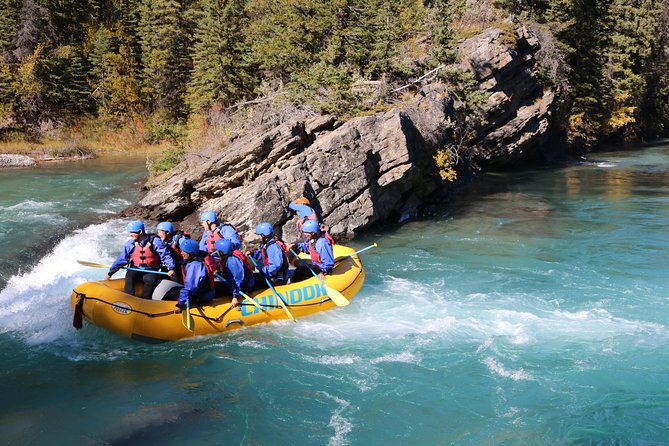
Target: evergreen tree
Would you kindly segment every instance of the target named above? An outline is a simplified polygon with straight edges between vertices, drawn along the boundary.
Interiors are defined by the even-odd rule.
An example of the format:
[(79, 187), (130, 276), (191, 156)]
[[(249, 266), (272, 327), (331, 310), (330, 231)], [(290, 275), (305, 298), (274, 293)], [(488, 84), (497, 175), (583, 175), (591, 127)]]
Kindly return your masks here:
[(20, 16), (20, 0), (0, 0), (0, 29), (0, 56), (7, 60), (9, 58), (9, 54), (14, 51)]
[(646, 85), (642, 70), (645, 62), (651, 54), (657, 40), (659, 25), (659, 11), (653, 0), (612, 0), (608, 13), (608, 40), (605, 52), (606, 62), (605, 71), (612, 85), (611, 101), (608, 107), (610, 114), (605, 127), (606, 133), (622, 132), (626, 129), (633, 130), (638, 127), (637, 117), (640, 105)]
[(189, 0), (144, 0), (141, 10), (139, 34), (142, 46), (142, 60), (143, 90), (147, 95), (149, 110), (161, 113), (171, 118), (178, 118), (183, 117), (185, 112), (184, 103), (185, 90), (191, 67), (191, 63), (188, 50), (190, 37), (193, 33), (194, 26), (189, 20), (188, 14)]
[(193, 56), (193, 71), (188, 89), (191, 108), (196, 111), (210, 105), (215, 101), (220, 101), (226, 106), (252, 94), (258, 82), (256, 71), (243, 35), (243, 30), (247, 25), (247, 20), (244, 14), (244, 0), (203, 0), (202, 5), (203, 9), (198, 19)]
[(455, 53), (453, 46), (455, 36), (455, 32), (452, 27), (453, 19), (461, 14), (465, 6), (464, 0), (434, 0), (429, 11), (430, 14), (428, 27), (431, 31), (432, 37), (432, 65), (435, 66), (454, 62), (455, 58)]

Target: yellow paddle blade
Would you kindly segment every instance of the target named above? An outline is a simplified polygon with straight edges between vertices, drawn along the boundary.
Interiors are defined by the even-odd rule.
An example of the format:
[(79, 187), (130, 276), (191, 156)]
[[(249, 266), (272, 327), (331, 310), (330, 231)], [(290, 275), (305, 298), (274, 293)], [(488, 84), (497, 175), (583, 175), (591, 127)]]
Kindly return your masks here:
[(289, 317), (291, 320), (295, 321), (295, 319), (283, 301), (283, 299), (279, 296), (277, 292), (275, 290), (275, 295), (276, 297), (283, 309)]
[(189, 331), (193, 332), (194, 330), (194, 320), (190, 313), (190, 309), (188, 308), (187, 307), (186, 311), (182, 311), (182, 320), (183, 324)]
[(92, 262), (77, 260), (78, 263), (84, 266), (99, 268), (109, 268), (112, 266), (109, 264), (103, 264)]
[(350, 304), (350, 301), (338, 291), (323, 283), (327, 294), (334, 303), (338, 306), (345, 306)]
[(244, 295), (245, 299), (245, 301), (250, 301), (254, 306), (258, 308), (263, 312), (266, 310), (253, 299), (248, 296), (249, 295)]
[(189, 299), (187, 299), (186, 302), (186, 307), (185, 311), (182, 311), (182, 320), (183, 324), (189, 331), (193, 332), (194, 330), (194, 321), (192, 315), (191, 317)]

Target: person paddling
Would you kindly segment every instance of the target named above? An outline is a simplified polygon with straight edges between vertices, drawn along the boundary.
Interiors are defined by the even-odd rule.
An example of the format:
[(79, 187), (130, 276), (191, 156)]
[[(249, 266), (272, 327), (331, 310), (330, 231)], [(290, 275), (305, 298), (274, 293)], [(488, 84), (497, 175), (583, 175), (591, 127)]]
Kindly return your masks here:
[[(299, 233), (303, 233), (303, 225), (308, 221), (320, 221), (315, 210), (311, 205), (309, 200), (305, 197), (301, 197), (289, 204), (289, 209), (296, 211), (298, 215), (297, 226)], [(334, 240), (327, 230), (327, 227), (322, 223), (319, 224), (319, 229), (322, 235), (329, 241), (333, 247), (335, 243)]]
[(233, 249), (239, 249), (241, 245), (239, 238), (237, 229), (232, 225), (228, 223), (224, 223), (218, 224), (218, 220), (215, 211), (203, 211), (200, 216), (200, 220), (204, 230), (202, 237), (199, 244), (200, 250), (211, 253), (215, 250), (215, 245), (218, 240), (225, 239), (230, 240), (233, 246)]
[(188, 301), (189, 305), (201, 305), (209, 303), (215, 298), (214, 265), (208, 266), (200, 255), (201, 253), (198, 243), (194, 240), (188, 239), (182, 239), (179, 246), (183, 256), (182, 272), (184, 287), (179, 290), (179, 295), (177, 303), (174, 309), (174, 313), (181, 313), (186, 307)]
[(162, 279), (161, 275), (152, 272), (160, 270), (161, 262), (168, 269), (167, 273), (170, 278), (175, 277), (174, 261), (168, 250), (160, 238), (153, 234), (147, 234), (142, 221), (137, 220), (129, 223), (127, 227), (131, 239), (126, 242), (122, 251), (110, 267), (108, 274), (103, 280), (109, 280), (120, 269), (130, 263), (133, 267), (144, 271), (127, 270), (125, 278), (124, 293), (135, 295), (135, 284), (141, 281), (144, 283), (142, 298), (151, 299), (153, 291)]
[(223, 294), (227, 294), (232, 295), (232, 305), (237, 308), (242, 300), (241, 291), (248, 292), (253, 290), (255, 281), (253, 274), (254, 267), (244, 253), (234, 248), (232, 242), (227, 239), (221, 239), (216, 242), (215, 249), (211, 256), (216, 262), (218, 270), (225, 279), (225, 283), (221, 283), (225, 291)]
[(286, 255), (286, 247), (285, 243), (276, 237), (273, 230), (273, 226), (267, 222), (262, 222), (255, 227), (255, 234), (261, 236), (261, 244), (259, 249), (250, 252), (250, 254), (259, 264), (259, 273), (270, 280), (275, 285), (286, 284), (289, 265)]
[(181, 266), (183, 263), (183, 258), (181, 250), (179, 246), (179, 241), (183, 239), (188, 239), (190, 238), (189, 234), (179, 231), (175, 231), (174, 225), (170, 222), (162, 222), (157, 225), (156, 230), (157, 235), (163, 242), (168, 249), (175, 263), (175, 279), (178, 281), (183, 283), (183, 279), (181, 276)]
[(303, 224), (302, 231), (309, 239), (305, 242), (300, 242), (286, 247), (289, 251), (296, 247), (298, 251), (310, 254), (311, 259), (310, 261), (302, 259), (296, 259), (294, 263), (296, 268), (292, 278), (293, 282), (306, 279), (312, 275), (309, 269), (317, 273), (321, 280), (325, 280), (325, 275), (332, 272), (334, 264), (333, 246), (329, 239), (324, 236), (317, 220), (309, 220)]

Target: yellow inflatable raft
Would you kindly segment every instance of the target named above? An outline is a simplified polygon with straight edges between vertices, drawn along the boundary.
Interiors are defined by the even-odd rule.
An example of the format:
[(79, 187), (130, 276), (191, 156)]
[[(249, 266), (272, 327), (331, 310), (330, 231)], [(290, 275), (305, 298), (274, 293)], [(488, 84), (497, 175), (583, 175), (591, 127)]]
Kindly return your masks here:
[[(109, 281), (87, 282), (75, 287), (71, 297), (71, 303), (74, 311), (79, 304), (85, 318), (92, 323), (127, 337), (147, 342), (154, 343), (220, 333), (274, 320), (290, 319), (271, 289), (258, 290), (247, 294), (261, 306), (264, 311), (245, 300), (239, 310), (232, 308), (230, 296), (215, 299), (210, 305), (189, 308), (192, 319), (193, 331), (189, 330), (183, 322), (182, 314), (173, 314), (175, 301), (149, 300), (126, 294), (123, 290), (124, 278)], [(314, 313), (329, 309), (335, 305), (327, 295), (326, 288), (315, 276), (307, 280), (274, 287), (276, 291), (282, 296), (290, 312), (296, 319)], [(335, 244), (334, 255), (337, 260), (333, 273), (327, 276), (326, 285), (338, 291), (348, 299), (354, 297), (363, 285), (365, 274), (361, 261), (351, 248)], [(141, 282), (136, 293), (141, 293)]]

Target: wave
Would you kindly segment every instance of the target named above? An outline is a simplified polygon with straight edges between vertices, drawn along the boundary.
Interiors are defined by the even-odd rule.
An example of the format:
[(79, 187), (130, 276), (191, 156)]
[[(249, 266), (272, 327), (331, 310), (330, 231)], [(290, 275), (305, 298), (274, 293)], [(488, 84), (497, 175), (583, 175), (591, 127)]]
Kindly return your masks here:
[(4, 309), (0, 316), (0, 333), (14, 333), (31, 345), (49, 343), (60, 339), (73, 337), (75, 331), (71, 326), (70, 294), (77, 285), (90, 280), (100, 280), (105, 274), (105, 270), (87, 268), (77, 263), (77, 259), (93, 260), (110, 263), (115, 256), (116, 249), (123, 243), (123, 222), (115, 220), (106, 223), (95, 225), (76, 231), (62, 240), (46, 255), (37, 264), (25, 266), (15, 275), (9, 278), (5, 287), (0, 293), (0, 304)]

